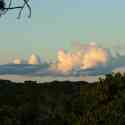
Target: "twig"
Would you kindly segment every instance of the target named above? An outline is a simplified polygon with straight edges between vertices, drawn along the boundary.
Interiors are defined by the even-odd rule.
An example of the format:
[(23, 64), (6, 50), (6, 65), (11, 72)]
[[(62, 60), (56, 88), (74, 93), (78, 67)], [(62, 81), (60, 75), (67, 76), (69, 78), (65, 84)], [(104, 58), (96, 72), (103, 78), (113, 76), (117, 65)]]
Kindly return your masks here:
[[(17, 19), (20, 19), (22, 12), (26, 4), (27, 3), (24, 3), (18, 15)], [(26, 1), (28, 2), (29, 0)]]
[(29, 16), (28, 16), (30, 19), (31, 15), (31, 8), (29, 4), (28, 5), (28, 0), (24, 0), (24, 1), (27, 6), (29, 10)]
[(7, 9), (18, 9), (22, 8), (22, 6), (18, 6), (16, 7), (4, 8)]

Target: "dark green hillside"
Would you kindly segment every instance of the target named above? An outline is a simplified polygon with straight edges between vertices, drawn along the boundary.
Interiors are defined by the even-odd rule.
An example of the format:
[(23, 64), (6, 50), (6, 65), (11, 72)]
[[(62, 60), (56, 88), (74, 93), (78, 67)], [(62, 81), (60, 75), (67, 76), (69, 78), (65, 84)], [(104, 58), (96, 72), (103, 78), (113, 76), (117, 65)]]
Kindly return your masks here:
[(125, 76), (118, 73), (117, 74), (107, 75), (105, 79), (99, 79), (99, 81), (92, 84), (88, 84), (87, 82), (72, 82), (66, 81), (62, 82), (54, 81), (50, 83), (40, 84), (36, 82), (32, 81), (27, 81), (23, 83), (14, 83), (10, 81), (4, 80), (0, 80), (0, 125), (125, 125)]
[(1, 80), (0, 83), (0, 125), (79, 125), (80, 123), (80, 117), (79, 110), (77, 110), (77, 106), (79, 105), (80, 89), (80, 84), (78, 83), (74, 83), (66, 81), (67, 82), (61, 82), (55, 81), (51, 83), (41, 84), (37, 84), (36, 82), (28, 81), (24, 82), (24, 84), (20, 83), (15, 83), (8, 81)]
[(119, 73), (115, 74), (111, 74), (105, 76), (107, 77), (104, 79), (100, 79), (99, 82), (96, 83), (91, 85), (90, 84), (81, 86), (81, 99), (82, 110), (81, 121), (81, 125), (125, 125), (125, 75), (122, 75)]

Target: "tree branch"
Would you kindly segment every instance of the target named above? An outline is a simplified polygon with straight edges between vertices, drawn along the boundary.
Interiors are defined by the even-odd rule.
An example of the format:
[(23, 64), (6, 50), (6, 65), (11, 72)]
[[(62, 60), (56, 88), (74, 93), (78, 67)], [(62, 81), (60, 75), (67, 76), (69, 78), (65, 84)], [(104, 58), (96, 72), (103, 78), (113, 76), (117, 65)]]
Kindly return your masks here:
[(18, 6), (16, 7), (4, 8), (7, 9), (9, 10), (10, 9), (18, 9), (22, 8), (22, 6)]
[[(26, 4), (27, 3), (24, 3), (18, 15), (17, 19), (20, 19), (22, 12)], [(28, 2), (29, 0), (26, 1)]]
[(20, 19), (22, 12), (25, 6), (27, 6), (27, 7), (29, 11), (29, 15), (28, 16), (30, 19), (31, 15), (31, 8), (28, 2), (30, 1), (28, 0), (23, 0), (24, 2), (25, 3), (21, 6), (19, 6), (11, 7), (12, 3), (12, 0), (10, 0), (8, 7), (4, 7), (6, 6), (6, 4), (4, 0), (0, 0), (0, 6), (1, 4), (0, 8), (1, 6), (0, 10), (2, 13), (1, 12), (0, 17), (1, 15), (5, 15), (8, 11), (9, 10), (16, 9), (20, 9), (19, 13), (17, 18)]
[(28, 16), (30, 19), (31, 15), (31, 8), (29, 4), (28, 5), (28, 0), (24, 0), (24, 2), (27, 6), (29, 10), (29, 16)]

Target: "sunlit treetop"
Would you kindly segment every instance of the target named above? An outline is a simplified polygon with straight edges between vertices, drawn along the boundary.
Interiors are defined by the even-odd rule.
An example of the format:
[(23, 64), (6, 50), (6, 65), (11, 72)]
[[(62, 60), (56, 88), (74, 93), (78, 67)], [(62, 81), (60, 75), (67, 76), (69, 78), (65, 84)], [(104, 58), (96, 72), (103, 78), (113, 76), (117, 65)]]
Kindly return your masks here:
[(23, 11), (25, 7), (27, 7), (29, 11), (28, 16), (29, 19), (31, 16), (31, 8), (29, 4), (29, 1), (31, 0), (22, 0), (24, 3), (22, 5), (18, 6), (13, 6), (12, 3), (13, 0), (5, 1), (7, 0), (0, 0), (0, 18), (3, 14), (4, 16), (8, 11), (13, 9), (14, 10), (20, 9), (18, 10), (20, 10), (17, 17), (19, 19), (20, 18)]

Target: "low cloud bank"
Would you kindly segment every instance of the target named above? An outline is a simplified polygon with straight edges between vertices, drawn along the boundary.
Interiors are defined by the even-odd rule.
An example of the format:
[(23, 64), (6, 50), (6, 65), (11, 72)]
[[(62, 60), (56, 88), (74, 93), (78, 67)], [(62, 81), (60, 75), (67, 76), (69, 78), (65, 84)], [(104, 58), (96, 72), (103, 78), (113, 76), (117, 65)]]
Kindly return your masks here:
[(124, 67), (125, 65), (125, 56), (119, 55), (121, 54), (116, 53), (116, 56), (113, 56), (110, 52), (110, 50), (103, 48), (97, 46), (96, 43), (91, 43), (87, 45), (83, 45), (83, 44), (78, 43), (73, 47), (75, 48), (74, 51), (65, 51), (64, 49), (60, 49), (57, 53), (57, 60), (53, 60), (54, 63), (50, 63), (42, 62), (41, 64), (41, 60), (39, 56), (35, 54), (32, 54), (27, 60), (23, 61), (22, 59), (18, 58), (15, 59), (12, 64), (0, 65), (0, 74), (2, 75), (6, 74), (15, 75), (26, 75), (45, 76), (94, 76), (103, 75), (107, 73), (110, 73), (116, 69), (120, 67)]

